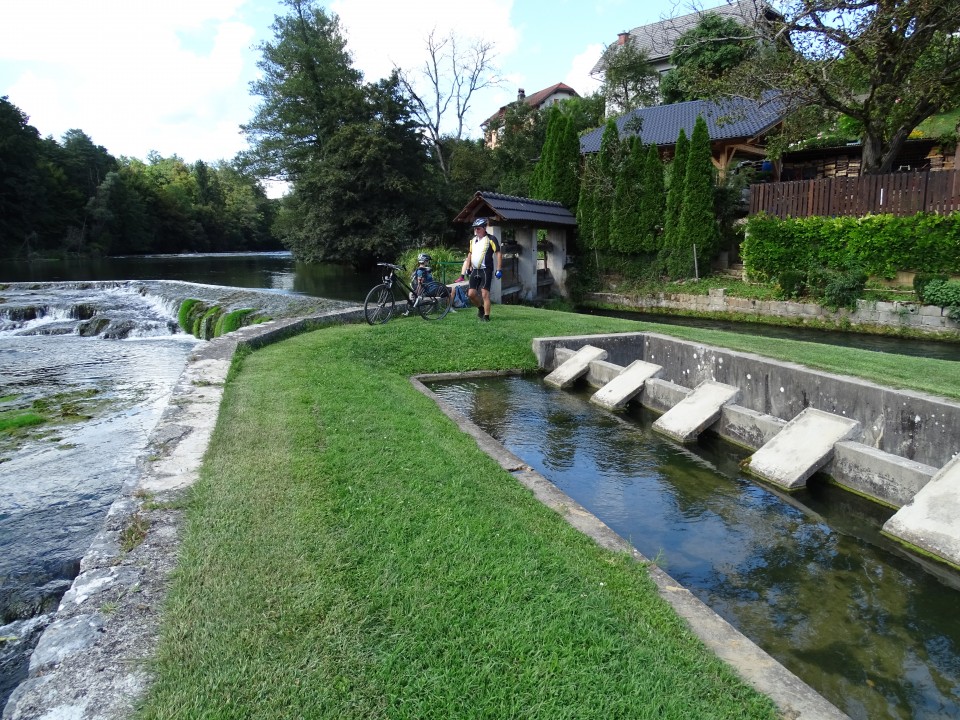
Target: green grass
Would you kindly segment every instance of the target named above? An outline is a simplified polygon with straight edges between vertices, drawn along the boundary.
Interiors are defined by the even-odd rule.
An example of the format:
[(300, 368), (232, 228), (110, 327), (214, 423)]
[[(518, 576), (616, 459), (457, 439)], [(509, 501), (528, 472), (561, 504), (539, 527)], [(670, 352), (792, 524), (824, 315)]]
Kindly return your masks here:
[[(512, 368), (535, 370), (532, 337), (647, 329), (844, 370), (882, 374), (875, 353), (763, 338), (518, 307), (496, 307), (490, 324), (480, 324), (469, 310), (436, 322), (401, 318), (379, 327), (352, 325), (325, 328), (238, 356), (230, 374), (213, 440), (190, 498), (179, 565), (165, 610), (153, 684), (140, 718), (299, 718), (776, 718), (772, 703), (750, 689), (704, 648), (658, 596), (644, 569), (625, 556), (602, 550), (536, 501), (509, 473), (504, 472), (408, 381), (410, 374)], [(959, 388), (957, 364), (905, 359), (888, 367), (904, 380), (937, 376)]]
[(6, 411), (0, 411), (0, 432), (10, 432), (21, 429), (38, 425), (45, 423), (47, 419), (41, 415), (31, 411), (15, 410), (8, 410)]

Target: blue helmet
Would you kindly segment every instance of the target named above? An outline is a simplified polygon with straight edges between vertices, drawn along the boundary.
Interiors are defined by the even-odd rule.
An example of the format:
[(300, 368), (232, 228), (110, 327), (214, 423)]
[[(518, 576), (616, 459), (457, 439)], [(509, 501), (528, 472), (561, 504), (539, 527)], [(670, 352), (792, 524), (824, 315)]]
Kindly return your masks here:
[(426, 253), (420, 253), (417, 257), (418, 264), (424, 265), (429, 264), (432, 260), (431, 256)]
[(478, 217), (472, 222), (472, 227), (483, 227), (487, 226), (488, 220), (484, 217)]

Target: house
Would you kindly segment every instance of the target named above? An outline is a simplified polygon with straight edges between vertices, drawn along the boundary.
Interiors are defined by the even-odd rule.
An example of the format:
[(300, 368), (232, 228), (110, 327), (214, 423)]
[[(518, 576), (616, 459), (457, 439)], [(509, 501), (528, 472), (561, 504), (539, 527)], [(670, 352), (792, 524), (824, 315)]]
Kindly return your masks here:
[(674, 67), (670, 59), (680, 36), (696, 27), (704, 15), (713, 14), (732, 19), (747, 27), (754, 27), (779, 16), (764, 4), (751, 0), (738, 0), (715, 7), (641, 26), (619, 33), (616, 41), (609, 46), (593, 67), (590, 74), (594, 77), (603, 79), (606, 60), (611, 52), (629, 43), (647, 54), (649, 61), (660, 77)]
[[(535, 109), (544, 109), (559, 101), (580, 96), (573, 88), (561, 82), (539, 91), (531, 95), (526, 95), (524, 89), (519, 89), (516, 102), (526, 104)], [(504, 105), (495, 113), (481, 123), (486, 145), (491, 148), (495, 147), (503, 130), (503, 125), (499, 121), (504, 117), (508, 105)]]
[[(761, 102), (745, 98), (735, 98), (719, 101), (697, 100), (667, 105), (636, 109), (617, 118), (616, 123), (621, 139), (639, 135), (644, 145), (656, 145), (664, 161), (672, 158), (675, 144), (682, 128), (690, 139), (698, 115), (706, 121), (711, 143), (713, 163), (722, 175), (737, 160), (754, 160), (766, 157), (765, 136), (780, 125), (787, 113), (786, 105), (773, 94)], [(581, 155), (599, 152), (605, 127), (601, 126), (580, 136)]]

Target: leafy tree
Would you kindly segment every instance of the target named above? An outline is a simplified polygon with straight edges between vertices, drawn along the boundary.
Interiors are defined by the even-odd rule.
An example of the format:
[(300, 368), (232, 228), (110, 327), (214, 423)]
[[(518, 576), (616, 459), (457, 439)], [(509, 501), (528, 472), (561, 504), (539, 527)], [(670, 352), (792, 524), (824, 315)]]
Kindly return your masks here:
[(498, 174), (498, 190), (506, 194), (524, 197), (530, 197), (530, 180), (546, 138), (546, 120), (543, 113), (523, 102), (516, 102), (507, 106), (502, 118), (494, 120), (489, 127), (496, 133), (503, 129), (499, 142), (493, 150), (494, 159)]
[(597, 128), (604, 123), (606, 99), (601, 91), (597, 91), (589, 95), (569, 98), (559, 104), (562, 113), (570, 119), (574, 135), (577, 136), (585, 130)]
[(616, 178), (615, 191), (610, 222), (610, 244), (613, 249), (629, 254), (635, 254), (641, 251), (642, 229), (640, 224), (641, 212), (641, 199), (647, 190), (642, 185), (645, 152), (639, 136), (633, 136), (629, 152), (625, 155)]
[(705, 87), (745, 61), (757, 50), (754, 32), (730, 18), (712, 12), (704, 15), (696, 26), (678, 37), (671, 58), (674, 68), (664, 75), (660, 83), (660, 93), (664, 103), (675, 103), (702, 98), (702, 92), (697, 89)]
[(684, 196), (679, 219), (679, 231), (676, 237), (669, 270), (673, 277), (692, 276), (694, 251), (700, 267), (706, 267), (716, 249), (719, 237), (716, 218), (714, 212), (714, 168), (712, 163), (709, 134), (705, 120), (698, 115), (691, 138), (684, 182)]
[(687, 162), (689, 153), (689, 142), (685, 130), (681, 128), (674, 150), (674, 156), (670, 168), (669, 186), (666, 203), (664, 229), (660, 251), (661, 264), (669, 270), (672, 264), (672, 258), (681, 244), (680, 229), (680, 220), (685, 194), (685, 183)]
[(929, 116), (957, 106), (960, 101), (960, 36), (957, 32), (960, 0), (885, 0), (869, 1), (835, 0), (812, 3), (805, 0), (784, 0), (773, 5), (782, 16), (769, 22), (770, 33), (778, 42), (762, 44), (758, 52), (721, 80), (720, 87), (727, 92), (762, 97), (764, 92), (776, 89), (791, 109), (810, 107), (851, 118), (859, 124), (863, 147), (862, 166), (864, 173), (888, 173), (913, 128)]
[(622, 114), (634, 109), (654, 104), (658, 96), (658, 74), (651, 64), (647, 53), (631, 39), (621, 45), (613, 44), (607, 49), (601, 59), (603, 74), (602, 92), (607, 102), (607, 114)]
[[(431, 146), (431, 157), (436, 161), (444, 179), (449, 179), (449, 142), (462, 140), (465, 119), (475, 92), (499, 84), (496, 68), (493, 61), (495, 44), (482, 39), (474, 41), (464, 49), (462, 40), (453, 32), (440, 39), (433, 29), (426, 38), (428, 56), (419, 73), (419, 79), (412, 73), (396, 68), (400, 82), (411, 102), (412, 116), (424, 131)], [(452, 110), (454, 130), (445, 129)]]
[(659, 249), (658, 244), (660, 233), (664, 225), (666, 200), (664, 174), (664, 169), (656, 145), (651, 144), (648, 148), (644, 159), (642, 185), (643, 190), (640, 200), (639, 235), (640, 239), (640, 250), (644, 252), (655, 252)]

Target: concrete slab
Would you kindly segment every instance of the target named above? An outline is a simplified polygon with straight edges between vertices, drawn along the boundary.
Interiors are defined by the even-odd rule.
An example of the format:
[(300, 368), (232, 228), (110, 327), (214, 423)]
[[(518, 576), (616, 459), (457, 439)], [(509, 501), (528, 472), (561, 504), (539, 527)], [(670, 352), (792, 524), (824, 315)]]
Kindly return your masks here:
[(565, 388), (571, 385), (580, 377), (588, 371), (590, 362), (596, 360), (604, 360), (607, 356), (607, 351), (590, 345), (584, 345), (571, 357), (560, 365), (544, 378), (546, 384), (559, 388)]
[(904, 506), (885, 523), (882, 529), (883, 533), (897, 540), (912, 545), (941, 559), (956, 568), (960, 569), (960, 455), (957, 455), (940, 470), (916, 495), (911, 502)]
[(658, 375), (662, 372), (662, 366), (645, 362), (641, 360), (636, 360), (628, 366), (618, 375), (592, 395), (590, 401), (611, 410), (622, 408), (641, 391), (647, 380)]
[(701, 383), (687, 396), (654, 422), (652, 428), (680, 442), (693, 442), (703, 430), (719, 419), (722, 406), (736, 399), (739, 393), (739, 388), (710, 380)]
[(807, 479), (832, 459), (835, 444), (842, 441), (853, 439), (860, 434), (860, 424), (855, 420), (808, 407), (787, 423), (781, 431), (750, 457), (747, 471), (765, 480), (789, 490), (794, 490), (805, 486)]

